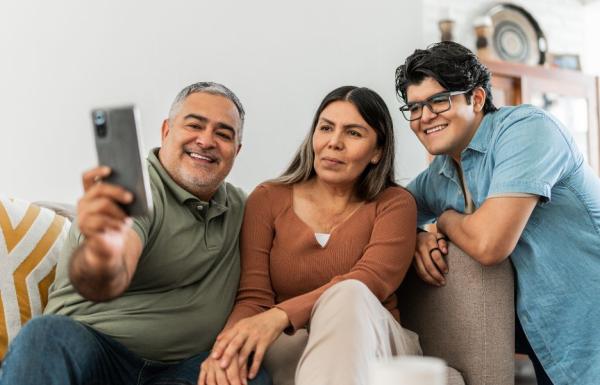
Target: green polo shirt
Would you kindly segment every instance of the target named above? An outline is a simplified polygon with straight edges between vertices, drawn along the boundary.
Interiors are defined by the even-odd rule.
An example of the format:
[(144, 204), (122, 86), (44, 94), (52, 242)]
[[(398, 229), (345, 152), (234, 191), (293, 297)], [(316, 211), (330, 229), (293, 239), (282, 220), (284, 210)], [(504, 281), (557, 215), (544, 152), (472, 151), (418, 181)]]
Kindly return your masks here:
[(161, 165), (155, 148), (147, 157), (154, 207), (151, 216), (134, 219), (133, 228), (145, 245), (130, 286), (123, 295), (109, 302), (97, 303), (86, 300), (75, 291), (68, 278), (68, 261), (73, 251), (82, 240), (76, 224), (72, 226), (58, 262), (55, 281), (44, 313), (66, 315), (91, 327), (115, 339), (143, 358), (169, 362), (182, 360), (210, 349), (217, 335), (222, 329), (234, 303), (240, 272), (238, 240), (243, 214), (245, 195), (242, 190), (224, 182), (209, 203), (202, 201), (176, 184)]

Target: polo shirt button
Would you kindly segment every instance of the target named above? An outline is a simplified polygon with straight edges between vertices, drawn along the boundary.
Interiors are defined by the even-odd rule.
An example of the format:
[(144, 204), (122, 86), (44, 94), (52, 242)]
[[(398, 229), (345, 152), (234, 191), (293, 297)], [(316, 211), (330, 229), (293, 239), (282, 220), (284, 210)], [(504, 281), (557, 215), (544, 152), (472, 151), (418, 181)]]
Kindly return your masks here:
[(204, 208), (204, 206), (200, 205), (199, 204), (196, 208), (198, 209), (196, 210), (202, 211)]

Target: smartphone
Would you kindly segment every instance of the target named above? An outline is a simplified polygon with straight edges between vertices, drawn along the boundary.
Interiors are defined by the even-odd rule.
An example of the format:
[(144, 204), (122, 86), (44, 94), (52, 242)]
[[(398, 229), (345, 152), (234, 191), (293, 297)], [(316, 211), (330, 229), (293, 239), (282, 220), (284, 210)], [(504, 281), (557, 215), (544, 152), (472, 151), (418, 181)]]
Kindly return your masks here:
[(139, 112), (135, 106), (123, 106), (121, 107), (93, 109), (91, 113), (96, 148), (99, 165), (111, 167), (112, 173), (104, 180), (108, 183), (117, 184), (130, 192), (135, 196), (131, 204), (121, 205), (128, 216), (140, 216), (147, 215), (152, 209), (152, 199), (146, 163), (142, 149), (139, 127)]

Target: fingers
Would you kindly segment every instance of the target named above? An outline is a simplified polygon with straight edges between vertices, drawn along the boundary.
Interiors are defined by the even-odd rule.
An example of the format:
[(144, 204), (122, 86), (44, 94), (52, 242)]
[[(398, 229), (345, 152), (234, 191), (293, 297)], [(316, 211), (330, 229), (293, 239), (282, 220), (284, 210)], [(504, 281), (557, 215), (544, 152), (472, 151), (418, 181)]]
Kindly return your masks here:
[(206, 373), (207, 371), (205, 363), (203, 363), (200, 368), (200, 374), (197, 383), (197, 385), (206, 385), (207, 383), (207, 377)]
[(252, 360), (252, 364), (250, 368), (248, 378), (253, 379), (255, 378), (258, 373), (261, 364), (264, 357), (265, 352), (268, 345), (262, 343), (257, 346)]
[(440, 233), (432, 233), (422, 232), (417, 235), (417, 245), (415, 255), (415, 267), (419, 276), (427, 283), (437, 286), (445, 285), (445, 279), (444, 275), (449, 271), (448, 266), (443, 256), (447, 254), (448, 246), (444, 235)]
[(104, 231), (109, 230), (119, 231), (126, 222), (117, 220), (116, 220), (108, 216), (102, 215), (97, 215), (85, 220), (84, 223), (79, 227), (84, 235), (87, 235), (91, 233), (99, 233)]
[(214, 373), (215, 381), (216, 385), (230, 385), (229, 381), (226, 374), (223, 370), (218, 369), (214, 371)]
[(247, 344), (254, 345), (250, 340), (249, 342), (246, 334), (238, 333), (229, 343), (225, 349), (220, 360), (220, 365), (222, 369), (228, 367), (233, 357), (238, 355), (241, 347)]
[(247, 382), (248, 376), (248, 368), (247, 364), (248, 362), (247, 360), (242, 364), (240, 366), (240, 376), (244, 385), (248, 385), (248, 380)]
[(240, 368), (239, 368), (237, 359), (233, 359), (230, 364), (225, 370), (226, 376), (228, 380), (231, 385), (242, 385), (242, 379), (240, 376)]
[(436, 271), (446, 274), (448, 273), (448, 267), (444, 258), (442, 252), (440, 248), (437, 247), (430, 250), (429, 254), (431, 259), (435, 265), (436, 269)]
[(445, 284), (445, 280), (443, 274), (439, 270), (435, 263), (434, 264), (433, 258), (431, 254), (439, 253), (439, 250), (435, 250), (432, 252), (422, 256), (421, 260), (425, 269), (430, 276), (435, 280), (438, 286)]
[(440, 233), (435, 233), (437, 244), (441, 251), (444, 255), (448, 253), (448, 240), (446, 236), (444, 234)]
[(115, 203), (115, 199), (107, 196), (99, 196), (84, 202), (87, 205), (84, 209), (90, 213), (100, 213), (111, 217), (117, 220), (123, 221), (127, 216), (123, 209)]
[(100, 166), (87, 171), (82, 175), (82, 180), (84, 191), (86, 191), (99, 181), (104, 178), (110, 175), (111, 171), (109, 167), (104, 166)]
[(229, 344), (230, 341), (234, 338), (237, 333), (235, 329), (236, 328), (232, 328), (227, 331), (220, 334), (217, 338), (212, 350), (211, 357), (212, 358), (217, 360), (220, 359), (225, 350)]
[(215, 385), (217, 384), (214, 370), (210, 370), (207, 372), (207, 376), (206, 381), (207, 385)]
[(422, 261), (420, 254), (415, 254), (415, 258), (413, 263), (418, 276), (424, 281), (429, 284), (435, 286), (440, 286), (440, 284), (435, 278), (430, 275), (428, 271), (425, 267)]
[(238, 360), (238, 364), (241, 366), (247, 363), (249, 358), (252, 353), (254, 349), (254, 344), (252, 344), (247, 341), (241, 349), (239, 353)]
[(127, 215), (119, 205), (130, 203), (133, 199), (133, 194), (119, 186), (106, 183), (96, 183), (94, 181), (103, 176), (110, 174), (110, 169), (106, 167), (98, 167), (83, 174), (83, 181), (85, 192), (84, 196), (79, 200), (77, 209), (78, 213), (78, 221), (81, 231), (86, 237), (90, 237), (97, 233), (101, 233), (107, 230), (116, 230), (127, 220)]
[(93, 201), (99, 198), (107, 198), (111, 200), (122, 204), (126, 204), (131, 203), (133, 199), (133, 195), (131, 193), (120, 186), (107, 183), (97, 183), (86, 191), (86, 193), (84, 196), (85, 201)]
[[(198, 380), (197, 385), (230, 385), (227, 375), (217, 364), (216, 362), (209, 357), (201, 364), (201, 368), (200, 373)], [(238, 383), (234, 385), (240, 385), (239, 381)]]

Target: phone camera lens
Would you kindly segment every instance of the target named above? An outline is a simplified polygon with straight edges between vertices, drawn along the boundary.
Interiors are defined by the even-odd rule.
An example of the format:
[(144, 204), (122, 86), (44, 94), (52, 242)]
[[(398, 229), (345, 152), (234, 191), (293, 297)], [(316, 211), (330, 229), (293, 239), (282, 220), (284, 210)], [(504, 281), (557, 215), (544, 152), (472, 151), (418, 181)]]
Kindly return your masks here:
[(96, 131), (98, 137), (105, 137), (107, 133), (106, 116), (105, 112), (103, 111), (95, 111), (93, 115), (93, 120)]
[(104, 125), (106, 122), (106, 117), (104, 111), (98, 111), (94, 112), (94, 123), (97, 125)]

